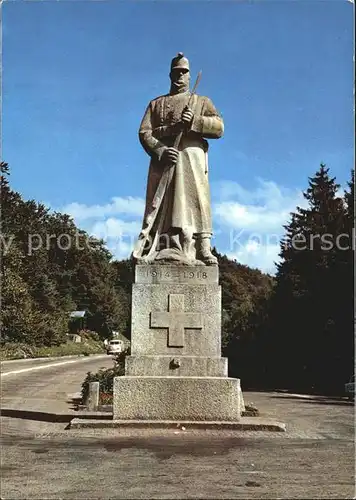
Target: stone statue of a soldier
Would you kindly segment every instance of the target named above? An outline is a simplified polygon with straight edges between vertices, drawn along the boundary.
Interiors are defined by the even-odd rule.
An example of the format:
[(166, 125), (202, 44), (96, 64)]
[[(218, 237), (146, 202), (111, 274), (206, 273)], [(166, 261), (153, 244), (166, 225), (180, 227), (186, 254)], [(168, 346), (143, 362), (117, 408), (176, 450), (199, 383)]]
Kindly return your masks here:
[[(218, 260), (211, 252), (212, 220), (211, 213), (210, 192), (208, 180), (208, 139), (220, 138), (223, 134), (224, 128), (223, 120), (209, 98), (190, 93), (189, 61), (181, 52), (171, 62), (170, 78), (171, 82), (170, 92), (151, 101), (146, 110), (139, 129), (139, 138), (142, 145), (151, 158), (147, 183), (146, 204), (142, 230), (133, 252), (133, 257), (140, 263), (176, 262), (191, 265), (201, 264), (216, 265)], [(174, 147), (175, 140), (183, 129), (183, 134), (178, 148)]]

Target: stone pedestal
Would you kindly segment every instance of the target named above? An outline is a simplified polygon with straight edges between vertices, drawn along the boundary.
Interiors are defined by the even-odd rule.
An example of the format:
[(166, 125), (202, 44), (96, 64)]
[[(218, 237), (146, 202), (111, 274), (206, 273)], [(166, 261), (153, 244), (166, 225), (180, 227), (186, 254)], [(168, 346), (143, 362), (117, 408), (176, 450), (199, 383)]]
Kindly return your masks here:
[(170, 265), (137, 265), (132, 293), (132, 316), (131, 355), (126, 358), (125, 377), (116, 377), (114, 381), (114, 401), (113, 406), (114, 420), (156, 420), (235, 421), (239, 419), (241, 414), (241, 392), (239, 379), (227, 378), (227, 359), (221, 357), (221, 288), (218, 283), (218, 267)]

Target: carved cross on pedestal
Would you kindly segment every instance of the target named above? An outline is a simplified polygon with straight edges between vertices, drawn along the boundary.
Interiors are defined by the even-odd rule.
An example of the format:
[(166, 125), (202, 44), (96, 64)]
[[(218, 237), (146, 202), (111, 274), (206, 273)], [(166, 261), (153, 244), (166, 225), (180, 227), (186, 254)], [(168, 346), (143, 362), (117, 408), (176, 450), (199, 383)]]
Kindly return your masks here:
[(202, 329), (203, 325), (202, 313), (184, 312), (184, 294), (169, 294), (168, 299), (168, 312), (151, 312), (151, 322), (150, 324), (151, 328), (168, 328), (168, 347), (184, 347), (184, 330), (188, 328), (195, 329)]

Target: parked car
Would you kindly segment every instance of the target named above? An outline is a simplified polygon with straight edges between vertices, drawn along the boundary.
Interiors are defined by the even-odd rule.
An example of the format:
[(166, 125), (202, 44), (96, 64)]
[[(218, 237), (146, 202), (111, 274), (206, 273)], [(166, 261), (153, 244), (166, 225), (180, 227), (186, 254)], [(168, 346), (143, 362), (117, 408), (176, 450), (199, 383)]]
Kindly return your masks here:
[(348, 383), (345, 384), (345, 392), (349, 399), (354, 399), (355, 395), (355, 376), (353, 376)]
[(112, 354), (117, 354), (121, 353), (124, 349), (123, 341), (121, 340), (114, 339), (109, 341), (106, 347), (108, 356), (109, 355)]

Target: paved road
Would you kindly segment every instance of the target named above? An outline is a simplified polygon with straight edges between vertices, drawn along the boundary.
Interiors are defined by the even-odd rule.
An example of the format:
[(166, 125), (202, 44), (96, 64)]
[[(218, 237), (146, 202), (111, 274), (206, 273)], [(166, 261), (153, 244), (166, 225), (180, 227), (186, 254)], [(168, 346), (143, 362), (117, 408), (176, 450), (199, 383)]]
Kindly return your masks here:
[(246, 402), (253, 402), (265, 416), (276, 417), (287, 424), (287, 433), (219, 431), (129, 430), (64, 430), (71, 416), (71, 404), (68, 394), (77, 393), (87, 370), (95, 371), (102, 366), (112, 366), (112, 361), (108, 356), (35, 371), (8, 376), (2, 380), (2, 446), (1, 499), (112, 499), (235, 498), (247, 499), (258, 498), (354, 498), (354, 418), (353, 405), (344, 400), (313, 398), (281, 393), (245, 393)]
[[(39, 369), (45, 369), (43, 368), (50, 365), (61, 364), (68, 364), (77, 363), (78, 361), (85, 362), (93, 359), (93, 356), (73, 355), (69, 356), (56, 357), (38, 358), (31, 358), (0, 361), (1, 368), (1, 372), (2, 376), (8, 376), (14, 372), (25, 372), (32, 371), (34, 368)], [(95, 359), (102, 359), (107, 358), (107, 354), (98, 354)]]

